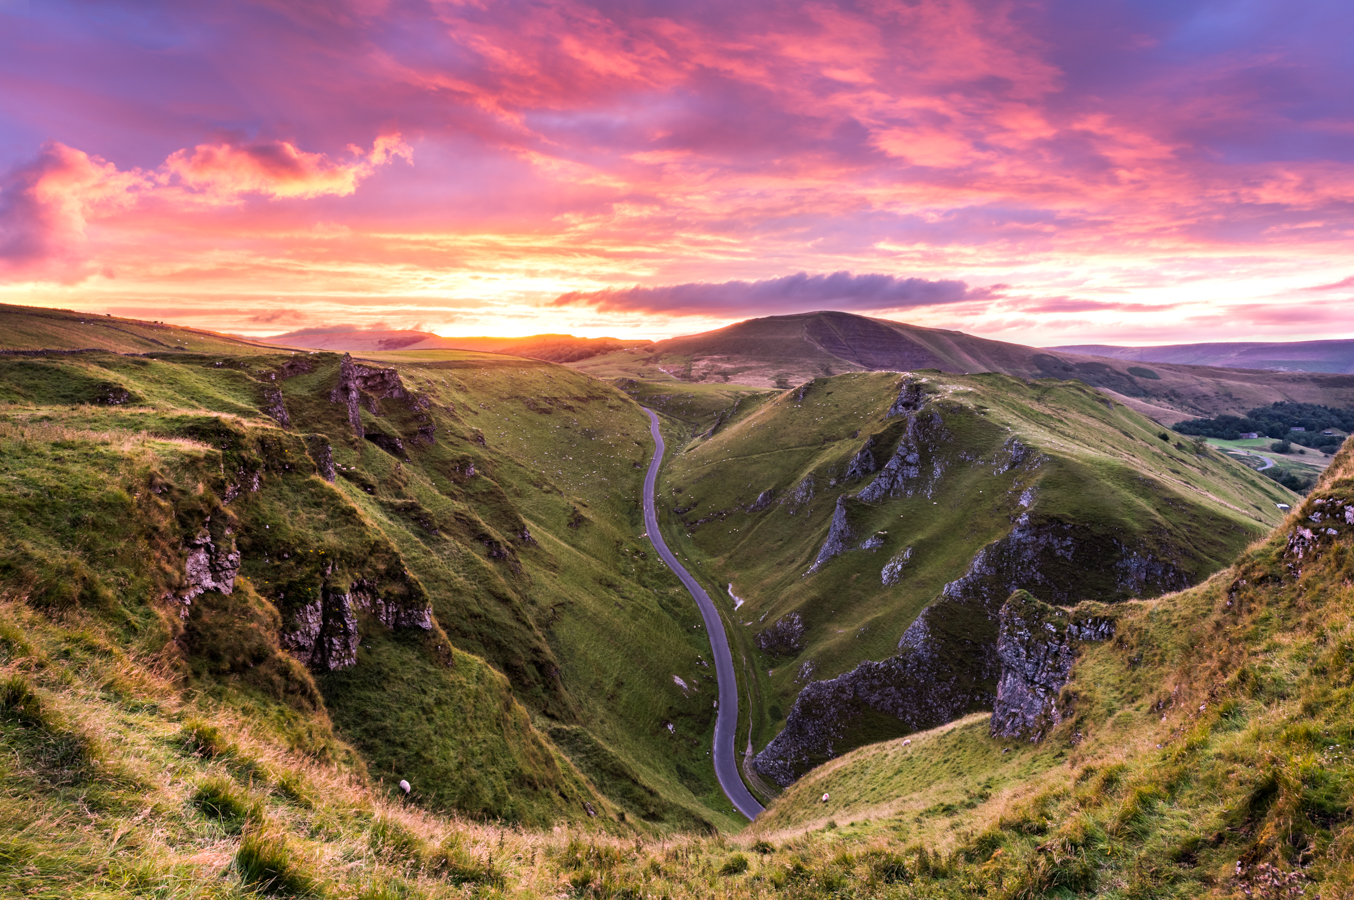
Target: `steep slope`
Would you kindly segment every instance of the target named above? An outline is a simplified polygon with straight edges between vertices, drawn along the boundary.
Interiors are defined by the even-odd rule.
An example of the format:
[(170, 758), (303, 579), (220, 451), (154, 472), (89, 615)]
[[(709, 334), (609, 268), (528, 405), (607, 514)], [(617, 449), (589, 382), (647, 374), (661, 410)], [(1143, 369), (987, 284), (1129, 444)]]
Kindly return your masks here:
[[(1312, 495), (1265, 542), (1247, 550), (1235, 564), (1196, 589), (1114, 608), (1114, 639), (1079, 645), (1069, 680), (1048, 699), (1063, 719), (1042, 741), (987, 737), (988, 723), (976, 717), (951, 728), (860, 750), (817, 771), (786, 792), (756, 825), (763, 833), (870, 820), (900, 841), (929, 844), (946, 852), (928, 872), (909, 866), (915, 890), (928, 896), (961, 896), (966, 884), (980, 884), (1000, 896), (1031, 896), (1060, 889), (1109, 897), (1349, 896), (1354, 880), (1348, 849), (1353, 838), (1354, 771), (1350, 652), (1354, 634), (1354, 444), (1348, 442)], [(889, 799), (906, 784), (916, 784), (917, 801)], [(944, 800), (934, 808), (915, 809), (926, 793)]]
[(0, 889), (5, 896), (233, 898), (280, 896), (440, 898), (490, 897), (853, 898), (876, 900), (1073, 897), (1133, 898), (1348, 897), (1354, 890), (1354, 587), (1354, 449), (1350, 444), (1309, 499), (1269, 537), (1208, 582), (1175, 595), (1062, 611), (1065, 619), (1111, 613), (1116, 634), (1108, 640), (1076, 643), (1069, 681), (1053, 696), (1061, 721), (1040, 739), (992, 736), (990, 718), (980, 714), (912, 737), (863, 748), (821, 767), (786, 791), (754, 826), (737, 836), (611, 836), (584, 825), (543, 830), (470, 823), (390, 800), (337, 765), (290, 750), (265, 722), (224, 709), (208, 696), (185, 696), (152, 657), (115, 648), (84, 613), (55, 614), (11, 597), (0, 598)]
[(230, 355), (264, 353), (270, 348), (264, 343), (182, 326), (63, 310), (0, 304), (0, 351), (9, 352), (102, 350), (125, 353), (188, 351)]
[(936, 725), (992, 705), (999, 665), (996, 653), (997, 611), (1012, 589), (1025, 586), (1061, 603), (1088, 596), (1114, 601), (1172, 591), (1204, 579), (1281, 517), (1278, 504), (1294, 501), (1289, 491), (1203, 445), (1176, 440), (1146, 419), (1076, 383), (1029, 383), (998, 375), (958, 376), (929, 372), (903, 376), (861, 373), (820, 379), (746, 407), (694, 441), (671, 464), (660, 490), (670, 505), (673, 541), (740, 603), (733, 615), (749, 652), (749, 670), (763, 695), (766, 718), (752, 724), (759, 773), (782, 785), (853, 746)]
[(1053, 347), (1048, 349), (1068, 353), (1140, 361), (1282, 371), (1297, 371), (1354, 374), (1354, 339), (1290, 342), (1252, 342), (1206, 343), (1136, 347), (1105, 345), (1076, 345)]
[(604, 378), (630, 377), (657, 382), (669, 378), (698, 382), (725, 383), (784, 389), (813, 378), (855, 371), (906, 371), (932, 367), (950, 373), (997, 372), (1028, 379), (1048, 378), (1073, 379), (1134, 399), (1192, 415), (1232, 413), (1282, 400), (1354, 407), (1354, 375), (1244, 371), (1169, 364), (1142, 366), (1134, 361), (1087, 356), (984, 339), (956, 332), (830, 311), (749, 320), (715, 331), (658, 342), (649, 348), (602, 355), (575, 364), (579, 369)]
[[(41, 528), (16, 513), (0, 532), (5, 585), (27, 597), (30, 583), (77, 585), (65, 603), (114, 627), (125, 618), (147, 623), (148, 651), (182, 662), (184, 689), (207, 690), (255, 717), (277, 720), (342, 756), (352, 746), (372, 776), (417, 781), (423, 803), (524, 822), (596, 816), (642, 828), (711, 827), (731, 816), (704, 756), (714, 718), (701, 665), (705, 636), (691, 627), (700, 619), (670, 574), (645, 552), (639, 511), (641, 467), (649, 449), (645, 415), (623, 394), (564, 368), (504, 357), (445, 352), (394, 367), (330, 355), (77, 354), (0, 358), (0, 420), (68, 468), (41, 483), (69, 482), (48, 512), (59, 517)], [(121, 538), (78, 539), (85, 510), (99, 495), (98, 446), (156, 447), (190, 441), (192, 465), (172, 477), (156, 460), (109, 461), (117, 496), (164, 497), (153, 552), (133, 552)], [(19, 477), (34, 467), (18, 463), (4, 506), (18, 511), (40, 492)], [(150, 528), (134, 503), (117, 511), (129, 533)], [(114, 630), (102, 639), (124, 647), (129, 635)], [(113, 552), (126, 554), (118, 570), (105, 564)]]

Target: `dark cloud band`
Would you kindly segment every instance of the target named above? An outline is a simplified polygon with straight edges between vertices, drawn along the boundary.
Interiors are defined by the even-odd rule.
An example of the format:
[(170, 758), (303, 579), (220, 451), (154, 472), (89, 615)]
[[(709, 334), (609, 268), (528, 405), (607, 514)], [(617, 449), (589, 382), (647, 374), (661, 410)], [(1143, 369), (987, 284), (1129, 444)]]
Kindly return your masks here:
[(942, 305), (994, 297), (1001, 286), (972, 289), (963, 281), (904, 278), (882, 274), (854, 274), (843, 270), (829, 274), (811, 275), (803, 272), (783, 277), (756, 281), (700, 282), (654, 287), (635, 287), (587, 292), (569, 292), (554, 299), (552, 306), (589, 306), (602, 311), (624, 311), (686, 315), (764, 315), (826, 308), (861, 311), (878, 311)]

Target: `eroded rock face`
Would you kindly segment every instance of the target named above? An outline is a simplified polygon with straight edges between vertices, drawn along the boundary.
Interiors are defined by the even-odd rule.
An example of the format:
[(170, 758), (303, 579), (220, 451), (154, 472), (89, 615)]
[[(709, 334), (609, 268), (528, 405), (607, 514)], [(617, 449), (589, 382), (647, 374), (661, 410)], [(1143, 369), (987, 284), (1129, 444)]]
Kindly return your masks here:
[(844, 481), (854, 481), (862, 479), (868, 475), (873, 474), (877, 469), (877, 463), (874, 456), (874, 451), (878, 438), (872, 434), (849, 463), (843, 477)]
[(997, 653), (1001, 663), (1001, 672), (991, 724), (991, 734), (996, 737), (1021, 738), (1038, 741), (1063, 720), (1066, 711), (1059, 708), (1059, 695), (1069, 679), (1079, 642), (1108, 640), (1114, 633), (1114, 620), (1104, 616), (1075, 617), (1068, 612), (1040, 601), (1026, 591), (1016, 591), (1000, 609)]
[(990, 704), (990, 690), (983, 689), (980, 676), (995, 669), (995, 653), (978, 653), (967, 659), (946, 651), (936, 632), (963, 631), (963, 622), (951, 620), (953, 611), (931, 607), (923, 612), (904, 635), (905, 648), (899, 654), (879, 662), (869, 661), (834, 679), (809, 683), (798, 696), (783, 730), (752, 762), (758, 772), (784, 788), (815, 766), (858, 746), (851, 734), (866, 716), (886, 715), (899, 720), (899, 733), (934, 727)]
[(317, 468), (318, 472), (325, 481), (332, 483), (336, 480), (336, 469), (333, 457), (332, 446), (327, 436), (320, 434), (309, 434), (305, 439), (307, 450)]
[(1312, 496), (1303, 506), (1299, 514), (1301, 524), (1296, 525), (1290, 533), (1284, 554), (1291, 559), (1290, 567), (1296, 569), (1304, 558), (1309, 555), (1324, 542), (1332, 540), (1344, 533), (1348, 535), (1350, 526), (1354, 526), (1354, 503), (1341, 496)]
[(769, 627), (758, 633), (755, 640), (759, 648), (768, 653), (777, 656), (793, 656), (803, 650), (804, 625), (801, 616), (795, 611), (778, 619)]
[(184, 579), (186, 585), (178, 597), (184, 605), (182, 615), (187, 616), (187, 608), (196, 597), (207, 591), (217, 591), (224, 594), (232, 594), (241, 560), (232, 531), (228, 528), (222, 529), (219, 539), (212, 537), (209, 518), (201, 531), (186, 542), (187, 550)]
[(838, 498), (827, 537), (816, 559), (806, 574), (817, 572), (824, 564), (832, 558), (851, 549), (851, 543), (854, 538), (854, 530), (850, 522), (847, 507), (847, 498), (844, 494)]
[(291, 420), (285, 405), (282, 391), (274, 385), (264, 385), (261, 389), (264, 413), (272, 418), (285, 428), (291, 426)]
[(864, 502), (875, 502), (891, 497), (912, 496), (919, 489), (929, 498), (944, 470), (938, 457), (933, 459), (932, 476), (927, 484), (922, 485), (923, 457), (950, 438), (942, 420), (937, 412), (921, 412), (912, 408), (909, 400), (908, 407), (898, 414), (907, 415), (906, 427), (893, 454), (875, 477), (857, 496)]
[[(412, 409), (419, 411), (425, 410), (431, 405), (426, 397), (413, 393), (405, 388), (397, 371), (392, 368), (373, 367), (355, 363), (346, 352), (340, 364), (339, 382), (330, 395), (331, 402), (344, 404), (347, 408), (349, 423), (359, 437), (365, 436), (361, 422), (360, 405), (364, 393), (370, 398), (373, 412), (379, 412), (375, 405), (380, 399), (392, 399), (405, 402)], [(425, 435), (420, 431), (422, 438), (432, 442), (432, 430)]]
[[(867, 661), (835, 679), (808, 684), (796, 700), (783, 731), (758, 754), (753, 764), (757, 771), (784, 787), (817, 765), (859, 745), (858, 730), (883, 715), (898, 720), (897, 734), (935, 727), (966, 714), (994, 707), (1002, 665), (998, 650), (1000, 609), (1014, 591), (1033, 588), (1056, 602), (1075, 603), (1080, 572), (1090, 567), (1114, 569), (1118, 560), (1147, 556), (1146, 552), (1120, 546), (1121, 558), (1104, 558), (1103, 545), (1083, 540), (1076, 526), (1061, 522), (1031, 523), (1028, 513), (1022, 513), (1011, 532), (978, 551), (961, 577), (945, 585), (939, 598), (902, 633), (898, 654), (881, 661)], [(1189, 577), (1166, 560), (1155, 560), (1151, 568), (1141, 570), (1147, 588), (1165, 592)]]
[(920, 410), (925, 402), (925, 394), (921, 381), (909, 377), (904, 379), (900, 385), (899, 394), (886, 414), (886, 418), (902, 415)]
[(426, 600), (410, 603), (381, 596), (373, 583), (364, 580), (356, 582), (347, 593), (322, 587), (320, 598), (291, 612), (289, 623), (281, 638), (282, 645), (308, 666), (317, 671), (332, 671), (355, 665), (360, 641), (358, 610), (368, 613), (375, 622), (389, 630), (400, 628), (416, 628), (426, 631), (432, 630), (432, 611)]

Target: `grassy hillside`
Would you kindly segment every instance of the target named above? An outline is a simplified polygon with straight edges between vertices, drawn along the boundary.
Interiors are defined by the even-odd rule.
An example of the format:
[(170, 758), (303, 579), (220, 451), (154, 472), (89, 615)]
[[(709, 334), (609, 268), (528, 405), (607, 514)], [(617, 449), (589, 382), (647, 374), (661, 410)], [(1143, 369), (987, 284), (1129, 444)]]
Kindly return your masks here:
[[(1287, 490), (1216, 451), (1162, 431), (1156, 424), (1076, 383), (1026, 382), (998, 375), (956, 376), (931, 372), (920, 375), (922, 433), (907, 438), (908, 416), (888, 415), (903, 382), (898, 375), (857, 373), (816, 380), (790, 392), (748, 398), (710, 434), (708, 426), (669, 465), (659, 486), (671, 523), (671, 543), (709, 575), (715, 588), (739, 598), (730, 622), (750, 650), (750, 672), (765, 700), (752, 742), (762, 748), (780, 728), (803, 686), (847, 672), (863, 661), (893, 656), (907, 627), (974, 566), (981, 553), (993, 554), (1019, 530), (1056, 535), (1067, 544), (1027, 571), (1007, 568), (997, 603), (1014, 587), (1041, 588), (1062, 603), (1083, 595), (1118, 601), (1203, 580), (1282, 517), (1278, 505), (1295, 500)], [(904, 444), (917, 450), (914, 478), (891, 495), (870, 497), (871, 487)], [(966, 645), (996, 627), (970, 602), (966, 616), (948, 627)], [(838, 747), (911, 730), (898, 723), (867, 717)], [(835, 555), (819, 560), (834, 533), (832, 522), (843, 515), (851, 535)]]
[(266, 345), (226, 335), (181, 326), (61, 310), (0, 304), (0, 350), (13, 351), (58, 350), (102, 350), (127, 353), (166, 352), (188, 351), (230, 355), (258, 353), (267, 349)]
[(175, 682), (98, 639), (78, 612), (58, 616), (6, 598), (0, 620), (0, 891), (18, 896), (234, 898), (259, 895), (349, 898), (536, 897), (1037, 898), (1346, 897), (1354, 890), (1351, 659), (1354, 628), (1354, 444), (1338, 457), (1315, 492), (1280, 528), (1203, 585), (1169, 596), (1120, 604), (1113, 640), (1085, 645), (1059, 702), (1069, 717), (1040, 743), (992, 739), (980, 715), (901, 741), (864, 748), (816, 770), (777, 800), (757, 824), (737, 837), (620, 838), (583, 827), (545, 831), (470, 823), (391, 802), (340, 767), (289, 751), (267, 730), (201, 697), (185, 699)]
[[(199, 691), (253, 719), (280, 722), (289, 742), (388, 780), (419, 774), (420, 802), (432, 807), (534, 822), (598, 817), (619, 828), (707, 828), (734, 822), (705, 759), (713, 720), (697, 613), (666, 569), (648, 554), (639, 513), (640, 484), (651, 447), (643, 414), (621, 391), (546, 363), (446, 351), (399, 359), (394, 382), (379, 372), (350, 409), (332, 398), (342, 369), (338, 356), (255, 353), (250, 356), (92, 353), (0, 358), (0, 419), (19, 443), (0, 506), (13, 513), (0, 528), (0, 563), (10, 595), (36, 604), (33, 585), (56, 585), (108, 646), (147, 654), (174, 666), (182, 690)], [(205, 592), (182, 605), (198, 547), (210, 563)], [(124, 499), (105, 525), (88, 517), (108, 492)], [(236, 566), (233, 591), (219, 591), (217, 568)], [(333, 665), (356, 637), (355, 665)], [(45, 497), (44, 517), (19, 513)]]
[(1095, 357), (992, 340), (956, 332), (836, 312), (817, 312), (748, 320), (716, 331), (658, 342), (651, 347), (601, 355), (574, 364), (581, 370), (601, 377), (661, 381), (669, 379), (784, 389), (814, 378), (859, 371), (904, 371), (933, 368), (956, 374), (995, 372), (1027, 379), (1075, 379), (1145, 404), (1141, 410), (1157, 407), (1203, 416), (1233, 413), (1282, 400), (1354, 407), (1354, 376), (1300, 372), (1265, 372)]

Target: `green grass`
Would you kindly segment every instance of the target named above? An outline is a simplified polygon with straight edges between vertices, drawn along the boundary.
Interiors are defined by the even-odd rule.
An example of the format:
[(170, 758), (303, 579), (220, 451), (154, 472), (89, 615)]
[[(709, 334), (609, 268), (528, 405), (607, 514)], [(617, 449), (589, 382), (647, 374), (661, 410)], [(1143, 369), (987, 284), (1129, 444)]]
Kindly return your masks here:
[[(800, 401), (796, 391), (750, 398), (711, 435), (682, 443), (659, 483), (670, 543), (708, 577), (710, 594), (725, 597), (728, 583), (746, 602), (737, 612), (726, 610), (746, 656), (754, 697), (753, 743), (760, 748), (775, 734), (804, 682), (802, 667), (812, 662), (814, 679), (833, 677), (865, 660), (893, 655), (901, 632), (984, 547), (1010, 531), (1022, 490), (1034, 488), (1033, 520), (1069, 524), (1085, 548), (1100, 541), (1112, 559), (1116, 542), (1131, 543), (1171, 560), (1193, 580), (1205, 578), (1280, 518), (1277, 502), (1292, 502), (1291, 493), (1226, 458), (1186, 442), (1159, 441), (1157, 425), (1075, 383), (1027, 382), (998, 375), (958, 376), (925, 373), (948, 435), (926, 462), (921, 485), (929, 483), (934, 461), (944, 467), (934, 491), (851, 508), (858, 541), (877, 534), (883, 546), (873, 552), (853, 550), (806, 577), (825, 536), (838, 494), (855, 493), (870, 480), (832, 485), (873, 433), (881, 465), (897, 440), (901, 424), (883, 419), (897, 392), (898, 375), (856, 373), (813, 382)], [(752, 638), (765, 627), (790, 612), (800, 614), (806, 626), (803, 649), (788, 657), (772, 657), (756, 649)], [(1084, 595), (1117, 600), (1131, 596), (1109, 571), (1085, 570), (1051, 574)], [(991, 461), (1013, 436), (1047, 458), (1031, 479), (1016, 471), (995, 477)], [(886, 562), (909, 547), (914, 550), (899, 584), (883, 585), (880, 572)], [(789, 499), (810, 478), (814, 496), (801, 504)], [(775, 499), (766, 510), (748, 509), (765, 490)], [(888, 736), (887, 730), (857, 735), (857, 741)]]
[[(1354, 728), (1350, 662), (1354, 657), (1354, 562), (1345, 525), (1300, 561), (1285, 550), (1291, 531), (1329, 497), (1354, 502), (1350, 449), (1280, 531), (1200, 586), (1165, 598), (1125, 600), (1114, 641), (1087, 647), (1064, 694), (1074, 713), (1040, 745), (988, 739), (982, 715), (841, 756), (804, 778), (742, 834), (707, 770), (712, 683), (695, 609), (640, 537), (638, 487), (649, 452), (646, 419), (627, 394), (559, 367), (465, 353), (394, 356), (406, 384), (428, 394), (438, 441), (397, 458), (350, 433), (342, 410), (327, 401), (338, 358), (316, 354), (313, 371), (272, 379), (293, 356), (174, 355), (172, 359), (96, 354), (0, 361), (0, 655), (0, 895), (48, 897), (554, 897), (789, 897), (1278, 896), (1280, 882), (1343, 897), (1353, 884)], [(917, 548), (907, 578), (940, 583), (1010, 517), (985, 498), (996, 475), (951, 463), (934, 498), (899, 498), (859, 512), (862, 530), (889, 532), (881, 552), (856, 551), (803, 578), (827, 525), (823, 491), (797, 511), (740, 512), (694, 527), (694, 519), (844, 465), (893, 399), (892, 376), (859, 374), (818, 381), (804, 394), (749, 394), (722, 386), (642, 393), (673, 398), (662, 420), (674, 457), (663, 490), (669, 507), (698, 502), (668, 533), (718, 595), (728, 578), (747, 602), (730, 620), (808, 610), (807, 652), (822, 660), (889, 647), (906, 620), (908, 581), (891, 593), (862, 585), (901, 542)], [(1278, 489), (1226, 458), (1156, 438), (1157, 428), (1080, 387), (982, 376), (933, 377), (953, 447), (991, 453), (1013, 432), (1046, 455), (1035, 508), (1191, 546), (1202, 577), (1240, 535), (1277, 522)], [(280, 621), (323, 587), (433, 606), (435, 628), (387, 630), (364, 612), (356, 667), (311, 673), (279, 645)], [(243, 554), (235, 591), (178, 603), (187, 540), (204, 530)], [(776, 687), (799, 658), (766, 660), (750, 641), (760, 624), (733, 629), (754, 711), (785, 702)], [(368, 427), (410, 437), (420, 414), (383, 399), (362, 414)], [(318, 478), (306, 435), (323, 435), (342, 470), (333, 486)], [(294, 426), (283, 430), (261, 412), (263, 384), (280, 384)], [(136, 396), (136, 405), (105, 405), (88, 387), (109, 384)]]
[[(430, 404), (426, 414), (389, 399), (362, 411), (365, 428), (405, 436), (408, 457), (401, 460), (352, 434), (343, 409), (329, 401), (339, 357), (267, 353), (248, 356), (87, 354), (0, 359), (0, 439), (8, 439), (0, 470), (9, 474), (0, 526), (0, 574), (34, 607), (92, 613), (108, 628), (108, 646), (155, 654), (168, 645), (192, 687), (274, 725), (295, 747), (323, 758), (348, 759), (378, 778), (418, 777), (420, 803), (536, 822), (597, 814), (621, 828), (707, 828), (736, 822), (708, 767), (706, 751), (714, 716), (701, 696), (681, 693), (671, 676), (697, 673), (704, 636), (691, 630), (699, 615), (641, 537), (639, 490), (651, 447), (643, 413), (623, 392), (555, 365), (467, 352), (383, 355)], [(278, 647), (279, 624), (323, 590), (347, 591), (355, 584), (401, 602), (430, 602), (437, 625), (427, 635), (364, 626), (357, 667), (317, 678)], [(209, 523), (218, 540), (229, 532), (243, 557), (236, 591), (197, 597), (182, 624), (158, 601), (182, 580), (183, 540)], [(577, 765), (553, 746), (550, 731), (582, 727), (590, 733)], [(332, 487), (316, 477), (310, 449), (328, 444), (341, 475)], [(266, 389), (278, 387), (293, 424), (284, 430), (262, 413)], [(436, 443), (419, 445), (409, 439), (425, 423), (435, 427)], [(109, 384), (135, 399), (125, 404), (99, 402)]]

